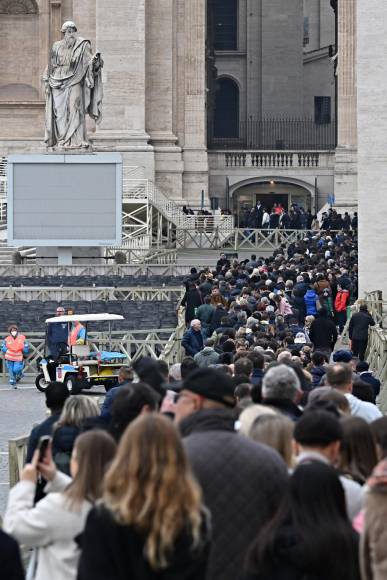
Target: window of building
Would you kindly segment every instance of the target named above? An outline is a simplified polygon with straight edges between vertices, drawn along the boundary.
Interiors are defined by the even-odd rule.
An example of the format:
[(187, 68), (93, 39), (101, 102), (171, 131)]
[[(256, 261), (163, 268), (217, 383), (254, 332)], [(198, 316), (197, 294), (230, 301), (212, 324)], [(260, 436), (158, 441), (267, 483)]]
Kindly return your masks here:
[(304, 26), (303, 45), (304, 47), (308, 45), (310, 41), (309, 28), (309, 17), (304, 17)]
[(215, 50), (237, 50), (238, 46), (238, 35), (237, 31), (238, 17), (238, 0), (214, 0), (213, 7), (214, 42), (214, 46)]
[(323, 96), (315, 96), (315, 124), (327, 124), (331, 123), (331, 97)]
[(219, 138), (237, 138), (239, 135), (239, 89), (237, 84), (231, 79), (225, 78), (217, 79), (216, 86), (214, 122), (214, 137)]

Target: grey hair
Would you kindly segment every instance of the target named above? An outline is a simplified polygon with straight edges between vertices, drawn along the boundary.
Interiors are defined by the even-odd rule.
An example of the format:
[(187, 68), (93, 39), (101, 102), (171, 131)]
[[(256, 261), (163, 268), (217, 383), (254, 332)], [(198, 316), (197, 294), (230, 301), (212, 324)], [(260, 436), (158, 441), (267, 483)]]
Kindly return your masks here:
[(274, 398), (295, 400), (301, 388), (300, 382), (294, 370), (286, 365), (282, 364), (271, 368), (265, 373), (262, 385), (262, 394), (263, 398)]

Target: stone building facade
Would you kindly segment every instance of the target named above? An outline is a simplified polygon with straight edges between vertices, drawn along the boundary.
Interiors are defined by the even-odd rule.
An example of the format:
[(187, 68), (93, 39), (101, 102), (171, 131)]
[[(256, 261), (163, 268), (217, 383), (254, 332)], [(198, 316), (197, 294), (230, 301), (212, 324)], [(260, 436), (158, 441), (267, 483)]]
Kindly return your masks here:
[[(248, 204), (258, 195), (281, 195), (316, 210), (324, 205), (329, 194), (336, 192), (336, 201), (349, 206), (354, 199), (356, 184), (356, 116), (355, 77), (348, 78), (348, 68), (354, 65), (354, 48), (349, 46), (353, 29), (348, 27), (348, 7), (355, 0), (344, 0), (337, 5), (331, 0), (122, 0), (0, 0), (0, 156), (23, 152), (32, 153), (44, 152), (44, 92), (41, 77), (47, 62), (49, 48), (60, 36), (61, 22), (71, 19), (75, 21), (81, 34), (103, 55), (104, 107), (102, 125), (89, 127), (95, 151), (121, 152), (125, 165), (142, 167), (144, 176), (154, 181), (168, 197), (197, 208), (204, 190), (205, 202), (240, 211), (239, 196)], [(234, 123), (237, 133), (217, 142), (213, 124), (220, 106), (234, 107), (238, 105)], [(223, 104), (219, 101), (221, 79), (235, 83), (234, 102), (226, 94)], [(336, 134), (332, 142), (332, 128), (336, 119), (338, 109), (338, 147), (335, 154)], [(227, 47), (227, 34), (234, 34), (233, 47)], [(335, 47), (335, 7), (339, 44)], [(230, 15), (236, 14), (234, 31), (230, 27)], [(305, 136), (311, 129), (318, 145)], [(259, 137), (269, 132), (269, 138), (264, 144)], [(337, 49), (339, 65), (335, 74), (335, 56)]]

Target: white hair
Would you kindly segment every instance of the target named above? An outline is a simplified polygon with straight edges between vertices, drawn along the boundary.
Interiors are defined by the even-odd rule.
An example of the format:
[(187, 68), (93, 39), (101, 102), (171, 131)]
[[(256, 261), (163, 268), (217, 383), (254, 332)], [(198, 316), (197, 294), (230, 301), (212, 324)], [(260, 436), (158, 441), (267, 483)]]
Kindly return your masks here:
[(199, 324), (201, 324), (201, 321), (198, 319), (193, 319), (191, 322), (190, 327), (191, 325), (191, 328), (196, 325)]

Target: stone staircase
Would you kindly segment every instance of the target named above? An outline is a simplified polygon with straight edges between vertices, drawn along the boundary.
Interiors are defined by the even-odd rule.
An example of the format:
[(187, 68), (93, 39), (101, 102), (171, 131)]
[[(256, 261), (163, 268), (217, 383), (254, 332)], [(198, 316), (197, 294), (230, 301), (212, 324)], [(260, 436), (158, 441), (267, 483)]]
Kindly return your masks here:
[(0, 240), (0, 265), (8, 265), (13, 263), (13, 256), (16, 251), (18, 251), (18, 248), (8, 246), (6, 240)]

